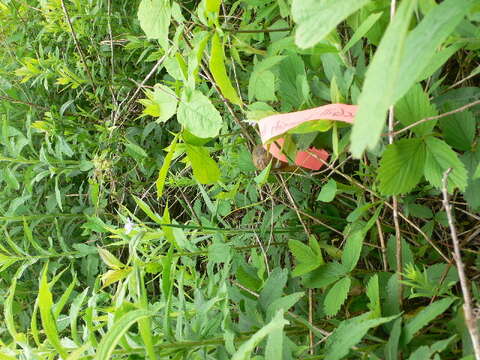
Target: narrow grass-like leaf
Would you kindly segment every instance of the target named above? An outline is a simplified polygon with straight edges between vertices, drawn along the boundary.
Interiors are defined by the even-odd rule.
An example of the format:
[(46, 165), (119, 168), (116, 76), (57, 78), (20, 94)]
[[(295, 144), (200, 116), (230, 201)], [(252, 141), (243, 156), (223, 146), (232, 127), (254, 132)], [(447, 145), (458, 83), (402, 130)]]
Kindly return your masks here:
[(242, 105), (242, 101), (239, 97), (228, 76), (225, 65), (225, 61), (224, 46), (219, 36), (216, 32), (212, 38), (212, 46), (210, 59), (209, 64), (209, 69), (213, 76), (216, 83), (220, 89), (224, 97), (229, 100), (233, 103), (238, 105)]
[(344, 50), (341, 51), (346, 52), (360, 40), (371, 28), (378, 20), (382, 15), (382, 11), (377, 13), (373, 13), (368, 16), (357, 29), (343, 49)]
[(50, 291), (48, 282), (47, 278), (48, 262), (42, 271), (39, 285), (38, 298), (38, 302), (40, 313), (42, 325), (46, 336), (49, 341), (63, 359), (67, 357), (67, 352), (61, 343), (55, 321), (51, 313), (53, 305), (53, 301), (52, 294)]
[(157, 199), (159, 199), (162, 197), (166, 179), (175, 151), (179, 135), (177, 134), (174, 138), (170, 144), (168, 153), (165, 157), (161, 168), (160, 168), (158, 177), (156, 181)]
[(88, 293), (89, 288), (85, 288), (83, 292), (78, 295), (73, 301), (70, 307), (69, 315), (70, 325), (70, 331), (73, 341), (78, 345), (82, 344), (80, 338), (78, 334), (77, 323), (78, 316), (80, 312), (81, 306), (86, 297)]
[(377, 144), (385, 124), (387, 109), (394, 103), (397, 83), (400, 76), (400, 69), (404, 46), (410, 22), (416, 3), (415, 1), (402, 1), (397, 13), (389, 25), (369, 66), (359, 100), (359, 105), (352, 131), (351, 140), (351, 151), (355, 158), (359, 158), (367, 147), (371, 149)]
[(145, 310), (134, 310), (127, 313), (117, 320), (101, 340), (98, 346), (95, 358), (97, 360), (101, 360), (110, 359), (115, 348), (118, 343), (122, 337), (134, 323), (139, 321), (141, 319), (152, 316), (153, 314), (152, 312)]
[(402, 318), (398, 318), (394, 323), (390, 333), (389, 339), (387, 343), (384, 348), (385, 360), (398, 360), (399, 344), (402, 327)]
[(325, 0), (321, 1), (315, 0), (294, 0), (292, 4), (292, 16), (297, 25), (295, 40), (296, 44), (302, 49), (312, 47), (322, 40), (342, 21), (369, 2), (371, 0), (357, 0), (353, 2), (350, 0)]

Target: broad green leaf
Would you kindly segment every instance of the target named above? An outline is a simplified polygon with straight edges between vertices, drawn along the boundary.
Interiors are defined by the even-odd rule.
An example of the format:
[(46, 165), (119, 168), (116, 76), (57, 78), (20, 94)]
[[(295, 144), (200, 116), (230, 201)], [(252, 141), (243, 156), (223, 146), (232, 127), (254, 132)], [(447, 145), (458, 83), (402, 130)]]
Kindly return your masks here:
[(96, 353), (95, 360), (101, 360), (110, 359), (116, 346), (121, 339), (131, 326), (136, 322), (144, 318), (152, 316), (153, 314), (152, 312), (145, 310), (135, 310), (128, 312), (117, 320), (102, 338), (98, 346)]
[(373, 13), (369, 15), (367, 19), (359, 26), (348, 42), (345, 46), (342, 51), (346, 52), (353, 46), (363, 37), (367, 34), (367, 33), (378, 20), (379, 20), (383, 13), (381, 12), (376, 12), (378, 13)]
[(397, 315), (389, 317), (384, 317), (375, 319), (365, 320), (365, 316), (360, 315), (359, 317), (343, 321), (334, 331), (327, 340), (325, 359), (332, 360), (338, 360), (343, 358), (349, 353), (350, 349), (360, 342), (362, 338), (366, 335), (369, 329), (376, 327), (380, 325), (391, 321), (398, 317)]
[(290, 294), (277, 299), (268, 305), (267, 312), (267, 322), (276, 314), (278, 310), (283, 309), (283, 311), (287, 311), (301, 299), (305, 294), (304, 292), (295, 292), (297, 293)]
[(401, 334), (402, 326), (402, 318), (398, 318), (394, 323), (390, 333), (389, 339), (387, 343), (384, 348), (385, 360), (398, 360), (399, 343)]
[(350, 0), (325, 0), (321, 1), (315, 0), (294, 0), (292, 4), (292, 16), (297, 25), (295, 40), (296, 44), (303, 49), (312, 47), (325, 38), (341, 22), (368, 3), (371, 0), (357, 0), (353, 2)]
[[(422, 119), (437, 115), (437, 112), (434, 106), (430, 103), (428, 95), (423, 90), (420, 84), (416, 84), (410, 88), (410, 89), (404, 97), (399, 100), (395, 106), (395, 116), (403, 126), (407, 126)], [(416, 135), (421, 136), (431, 133), (436, 124), (436, 120), (432, 120), (416, 126), (411, 129)]]
[(356, 230), (349, 234), (346, 241), (342, 255), (342, 263), (347, 271), (352, 271), (357, 264), (360, 257), (364, 239), (365, 235), (365, 231), (362, 229), (360, 230)]
[(454, 298), (445, 298), (432, 303), (418, 313), (415, 317), (405, 324), (404, 330), (402, 335), (402, 341), (405, 345), (409, 343), (417, 332), (430, 323), (430, 322), (443, 313), (450, 307), (455, 300)]
[(381, 182), (379, 187), (382, 194), (387, 195), (393, 195), (406, 193), (413, 189), (418, 183), (423, 175), (425, 163), (425, 142), (420, 138), (413, 138), (409, 139), (402, 139), (388, 146), (382, 157), (378, 171), (378, 180)]
[(432, 136), (428, 136), (425, 141), (426, 145), (426, 157), (424, 173), (426, 179), (434, 186), (440, 189), (442, 188), (442, 181), (443, 175), (447, 169), (452, 168), (452, 170), (448, 178), (448, 190), (451, 194), (455, 188), (459, 188), (463, 192), (467, 185), (467, 171), (455, 152), (443, 141)]
[[(404, 95), (429, 65), (432, 59), (437, 52), (438, 48), (448, 37), (462, 20), (469, 11), (471, 6), (476, 0), (445, 0), (431, 10), (425, 17), (408, 36), (405, 45), (404, 54), (401, 63), (398, 80), (395, 86), (395, 95), (391, 104), (393, 104)], [(416, 3), (416, 1), (410, 1), (410, 3)]]
[(174, 91), (167, 86), (160, 84), (156, 84), (153, 91), (148, 90), (145, 92), (147, 99), (138, 100), (146, 107), (142, 114), (152, 116), (157, 118), (156, 121), (160, 123), (165, 122), (171, 118), (176, 112), (178, 101), (177, 97)]
[(222, 2), (222, 0), (206, 0), (206, 2), (205, 7), (207, 11), (215, 13), (219, 13), (220, 6)]
[(38, 294), (38, 303), (42, 325), (46, 336), (48, 340), (62, 358), (66, 358), (68, 354), (64, 347), (62, 346), (56, 325), (55, 321), (52, 315), (53, 299), (52, 294), (49, 288), (47, 277), (48, 263), (46, 263), (42, 271), (40, 279)]
[(331, 179), (323, 186), (322, 186), (321, 190), (317, 198), (317, 201), (327, 202), (331, 202), (335, 197), (337, 189), (337, 185), (335, 180)]
[(366, 73), (364, 84), (359, 98), (358, 109), (352, 131), (351, 140), (351, 151), (354, 157), (359, 158), (367, 147), (372, 150), (377, 144), (385, 124), (385, 120), (388, 108), (395, 103), (396, 88), (399, 78), (403, 76), (400, 72), (401, 62), (404, 51), (404, 45), (412, 15), (416, 5), (416, 1), (402, 1), (395, 16), (387, 28)]
[(198, 182), (202, 184), (211, 184), (215, 183), (219, 180), (220, 176), (220, 170), (217, 164), (210, 156), (208, 149), (204, 147), (194, 146), (189, 144), (185, 144), (185, 150), (192, 167), (193, 175)]
[(250, 76), (248, 87), (248, 93), (249, 101), (252, 102), (255, 98), (261, 101), (276, 101), (275, 90), (275, 76), (271, 69), (280, 63), (285, 57), (283, 56), (271, 56), (257, 63), (254, 67), (253, 71)]
[(305, 275), (304, 280), (304, 285), (309, 288), (323, 288), (331, 284), (345, 275), (348, 271), (343, 265), (336, 262), (332, 262), (321, 266), (317, 269)]
[(457, 113), (440, 119), (439, 124), (446, 142), (454, 148), (458, 150), (464, 151), (471, 150), (473, 142), (475, 138), (476, 124), (476, 119), (472, 112), (468, 111)]
[(324, 300), (324, 313), (328, 316), (332, 316), (336, 315), (347, 298), (351, 283), (351, 279), (348, 276), (343, 278), (333, 285), (328, 292)]
[(285, 287), (288, 277), (288, 269), (282, 269), (277, 267), (271, 272), (269, 277), (265, 283), (261, 292), (260, 293), (259, 302), (262, 308), (266, 310), (271, 303), (281, 297), (283, 293), (283, 288)]
[(178, 139), (178, 133), (172, 141), (169, 147), (169, 150), (167, 154), (164, 159), (162, 166), (159, 171), (158, 177), (156, 181), (157, 199), (159, 199), (162, 197), (166, 179), (173, 157)]
[(295, 109), (299, 108), (302, 104), (306, 103), (310, 98), (310, 89), (306, 74), (305, 65), (302, 57), (297, 54), (291, 54), (282, 61), (279, 66), (279, 84), (278, 93), (282, 100), (292, 108)]
[(213, 137), (217, 136), (222, 126), (222, 118), (219, 112), (215, 108), (209, 99), (199, 91), (195, 90), (188, 99), (184, 96), (178, 108), (177, 117), (179, 123), (183, 125), (189, 132), (198, 137), (203, 138)]
[[(285, 325), (287, 325), (290, 323), (284, 319), (282, 310), (279, 310), (271, 321), (251, 336), (248, 340), (243, 343), (233, 355), (231, 359), (234, 360), (247, 360), (251, 359), (251, 353), (260, 342), (267, 336), (271, 334), (275, 334), (276, 330), (283, 329)], [(273, 349), (269, 349), (268, 353), (269, 355), (269, 359), (273, 359), (271, 355), (279, 352), (274, 352)], [(275, 341), (271, 340), (269, 348), (275, 345)], [(273, 340), (278, 340), (278, 332), (277, 335)]]
[(300, 276), (305, 274), (315, 269), (323, 264), (323, 259), (313, 251), (310, 247), (303, 243), (297, 240), (289, 240), (288, 245), (290, 250), (294, 256), (297, 262), (297, 264), (293, 272), (292, 271), (292, 276)]
[(212, 43), (211, 54), (209, 64), (209, 69), (212, 74), (215, 81), (224, 97), (229, 100), (233, 103), (238, 105), (242, 105), (242, 102), (238, 95), (229, 78), (226, 71), (225, 62), (224, 46), (220, 38), (216, 32), (212, 38)]
[(158, 40), (161, 46), (166, 50), (168, 49), (168, 32), (170, 24), (171, 13), (170, 0), (142, 0), (139, 6), (138, 13), (138, 18), (140, 22), (140, 26), (147, 36), (148, 39), (153, 39)]

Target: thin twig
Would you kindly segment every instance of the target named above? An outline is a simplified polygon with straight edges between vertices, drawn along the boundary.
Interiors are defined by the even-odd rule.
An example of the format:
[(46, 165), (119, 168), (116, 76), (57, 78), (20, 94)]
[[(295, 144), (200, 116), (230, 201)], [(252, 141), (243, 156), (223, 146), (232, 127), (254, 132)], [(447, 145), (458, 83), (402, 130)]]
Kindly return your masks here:
[(376, 218), (376, 223), (380, 242), (383, 265), (384, 271), (388, 271), (388, 266), (386, 254), (386, 249), (383, 231), (381, 227), (381, 224), (379, 220), (377, 219)]
[(386, 135), (390, 135), (395, 136), (400, 134), (412, 128), (429, 121), (438, 119), (458, 113), (467, 110), (467, 109), (477, 105), (480, 105), (480, 100), (476, 100), (476, 101), (460, 107), (451, 111), (435, 116), (429, 117), (422, 119), (403, 128), (402, 129), (395, 132), (390, 132)]
[(80, 45), (71, 21), (70, 18), (68, 11), (65, 5), (64, 0), (61, 0), (61, 5), (71, 32), (72, 37), (83, 64), (91, 83), (92, 89), (93, 87), (94, 92), (96, 92), (96, 87), (91, 73), (86, 61), (86, 58)]
[(468, 329), (472, 343), (476, 360), (480, 360), (480, 340), (476, 323), (476, 319), (473, 313), (473, 306), (468, 284), (468, 280), (465, 273), (465, 267), (461, 257), (460, 243), (459, 242), (455, 225), (455, 221), (452, 212), (452, 207), (449, 202), (448, 187), (448, 176), (453, 168), (449, 168), (443, 175), (442, 183), (443, 205), (446, 212), (454, 250), (454, 257), (457, 267), (457, 271), (459, 276), (464, 302), (463, 307), (466, 325)]
[[(111, 0), (107, 0), (107, 10), (108, 14), (107, 18), (108, 32), (110, 43), (110, 51), (111, 59), (110, 57), (111, 73), (111, 82), (110, 89), (112, 97), (112, 105), (113, 103), (116, 109), (118, 107), (118, 103), (115, 95), (114, 88), (115, 61), (114, 52), (113, 31), (112, 33), (111, 19), (112, 11)], [(111, 111), (111, 117), (112, 125), (115, 117), (115, 111)]]

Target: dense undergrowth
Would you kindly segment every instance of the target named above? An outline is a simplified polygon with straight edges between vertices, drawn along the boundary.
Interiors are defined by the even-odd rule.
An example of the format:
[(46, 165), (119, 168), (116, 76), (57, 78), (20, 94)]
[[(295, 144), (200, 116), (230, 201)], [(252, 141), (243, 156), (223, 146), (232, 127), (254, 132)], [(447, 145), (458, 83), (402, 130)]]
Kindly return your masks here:
[[(457, 272), (451, 230), (456, 229), (474, 314), (478, 319), (480, 295), (480, 154), (478, 150), (480, 5), (474, 0), (400, 0), (391, 18), (391, 0), (202, 0), (131, 0), (0, 0), (0, 309), (0, 359), (398, 359), (476, 359), (462, 306), (465, 300)], [(354, 127), (320, 120), (284, 135), (284, 151), (288, 158), (313, 145), (331, 152), (328, 164), (317, 171), (256, 169), (251, 159), (254, 145), (260, 143), (256, 121), (274, 113), (296, 111), (331, 103), (360, 104)], [(448, 219), (441, 188), (448, 191), (454, 222)], [(395, 121), (387, 126), (387, 111)]]

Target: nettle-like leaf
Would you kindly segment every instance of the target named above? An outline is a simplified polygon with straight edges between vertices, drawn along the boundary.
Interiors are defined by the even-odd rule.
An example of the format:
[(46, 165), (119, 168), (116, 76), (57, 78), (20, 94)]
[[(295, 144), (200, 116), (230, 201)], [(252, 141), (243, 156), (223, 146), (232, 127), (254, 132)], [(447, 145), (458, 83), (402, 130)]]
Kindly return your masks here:
[[(315, 269), (324, 264), (323, 259), (320, 253), (315, 251), (309, 246), (297, 240), (289, 240), (288, 245), (290, 250), (294, 256), (297, 262), (297, 264), (292, 274), (294, 276), (300, 276), (305, 274)], [(320, 249), (317, 250), (320, 251)]]
[(347, 271), (352, 271), (357, 264), (360, 257), (363, 244), (364, 236), (365, 238), (366, 233), (363, 228), (359, 230), (354, 230), (347, 238), (342, 255), (342, 263)]
[(337, 184), (335, 180), (331, 179), (322, 187), (322, 188), (317, 198), (317, 201), (327, 202), (331, 202), (335, 197), (337, 189)]
[(254, 67), (253, 71), (250, 76), (248, 87), (248, 93), (249, 101), (252, 102), (255, 98), (260, 101), (273, 101), (277, 100), (275, 94), (275, 76), (271, 69), (280, 63), (286, 56), (271, 56), (257, 63)]
[(138, 13), (138, 18), (140, 22), (140, 26), (147, 36), (148, 39), (156, 39), (164, 49), (168, 49), (168, 32), (170, 24), (171, 13), (170, 0), (142, 0), (139, 6)]
[(412, 138), (410, 139), (402, 139), (388, 146), (382, 157), (378, 171), (378, 179), (380, 183), (379, 187), (381, 192), (385, 195), (394, 195), (406, 193), (413, 189), (419, 182), (424, 172), (425, 160), (425, 144), (423, 140), (419, 138)]
[(440, 119), (439, 124), (446, 142), (454, 148), (458, 150), (465, 151), (470, 150), (476, 135), (476, 119), (472, 112), (468, 111), (463, 111)]
[(327, 316), (332, 316), (336, 315), (347, 298), (351, 283), (351, 280), (348, 276), (343, 278), (333, 285), (328, 292), (325, 298), (324, 303), (324, 311)]
[(314, 0), (294, 0), (292, 4), (292, 15), (294, 20), (297, 24), (297, 29), (295, 39), (296, 44), (301, 48), (307, 48), (312, 47), (322, 40), (342, 21), (369, 2), (371, 0), (357, 0), (353, 2), (349, 0), (326, 0), (322, 1)]
[[(434, 106), (430, 103), (428, 94), (424, 92), (420, 84), (415, 84), (407, 93), (403, 98), (398, 101), (395, 107), (395, 116), (403, 126), (407, 126), (420, 120), (429, 117), (437, 115), (437, 112)], [(419, 136), (422, 136), (431, 133), (436, 124), (436, 120), (432, 120), (414, 127), (411, 130)]]
[(182, 99), (178, 108), (177, 119), (190, 133), (200, 138), (208, 138), (217, 136), (222, 126), (222, 118), (220, 114), (208, 98), (199, 91), (195, 90), (189, 97), (185, 96)]
[(438, 188), (442, 188), (442, 181), (443, 175), (447, 169), (452, 168), (452, 170), (448, 178), (448, 190), (451, 194), (455, 188), (459, 188), (463, 192), (467, 185), (467, 171), (464, 165), (460, 160), (455, 152), (443, 141), (432, 136), (425, 139), (426, 149), (427, 149), (424, 173), (426, 179), (434, 186)]

